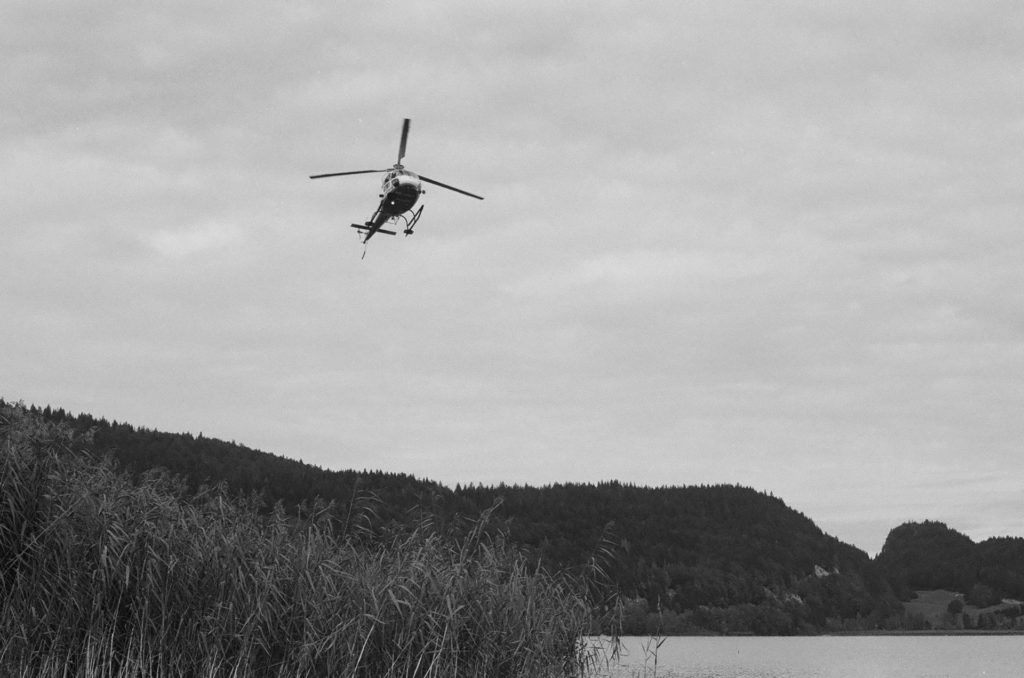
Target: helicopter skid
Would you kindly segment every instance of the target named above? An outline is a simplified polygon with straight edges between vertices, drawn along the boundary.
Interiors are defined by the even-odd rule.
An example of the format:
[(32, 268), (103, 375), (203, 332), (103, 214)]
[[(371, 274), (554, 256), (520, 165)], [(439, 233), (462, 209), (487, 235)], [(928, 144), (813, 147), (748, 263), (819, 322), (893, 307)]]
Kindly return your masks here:
[[(372, 230), (372, 225), (352, 224), (350, 226), (364, 232)], [(396, 235), (396, 231), (387, 230), (382, 228), (378, 228), (374, 233), (382, 233), (392, 235)]]
[(411, 217), (406, 217), (402, 214), (402, 218), (406, 221), (406, 227), (403, 232), (407, 236), (413, 234), (413, 228), (419, 220), (420, 217), (423, 211), (424, 206), (422, 204), (417, 211), (411, 214)]

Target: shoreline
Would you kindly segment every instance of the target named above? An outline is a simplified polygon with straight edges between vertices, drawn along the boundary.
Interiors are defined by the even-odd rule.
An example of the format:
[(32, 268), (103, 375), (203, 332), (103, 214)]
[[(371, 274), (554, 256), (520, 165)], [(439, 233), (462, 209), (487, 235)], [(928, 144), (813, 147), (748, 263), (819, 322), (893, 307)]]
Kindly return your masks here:
[[(723, 638), (812, 638), (816, 637), (899, 636), (1024, 636), (1024, 629), (974, 629), (954, 630), (934, 629), (932, 630), (880, 630), (840, 632), (833, 632), (814, 634), (773, 635), (758, 635), (750, 633), (735, 633), (731, 634), (709, 633), (624, 635), (620, 638), (706, 638), (710, 637)], [(608, 635), (592, 635), (591, 638), (608, 638)]]
[(820, 634), (832, 636), (992, 636), (1005, 636), (1024, 635), (1024, 629), (934, 629), (930, 630), (898, 630), (888, 631), (884, 630)]

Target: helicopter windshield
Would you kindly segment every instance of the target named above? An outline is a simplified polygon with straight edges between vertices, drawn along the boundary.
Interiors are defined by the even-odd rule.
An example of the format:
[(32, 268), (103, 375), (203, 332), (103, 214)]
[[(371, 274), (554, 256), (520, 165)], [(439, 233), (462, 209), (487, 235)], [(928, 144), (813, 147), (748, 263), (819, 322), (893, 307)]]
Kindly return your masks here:
[(382, 182), (382, 186), (386, 191), (395, 189), (401, 184), (414, 185), (418, 185), (418, 176), (414, 173), (410, 171), (402, 169), (391, 169), (385, 176)]

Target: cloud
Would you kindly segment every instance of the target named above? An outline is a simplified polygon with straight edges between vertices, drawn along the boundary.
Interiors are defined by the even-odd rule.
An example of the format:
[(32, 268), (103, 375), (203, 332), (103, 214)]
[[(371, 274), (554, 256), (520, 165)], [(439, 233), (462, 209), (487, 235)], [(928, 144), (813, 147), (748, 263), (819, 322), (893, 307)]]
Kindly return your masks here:
[(233, 225), (215, 222), (192, 225), (189, 229), (174, 231), (158, 231), (147, 236), (147, 243), (161, 255), (173, 258), (181, 258), (209, 252), (213, 250), (228, 250), (241, 239), (240, 229)]
[[(995, 0), (975, 4), (898, 2), (879, 7), (844, 4), (601, 3), (584, 9), (548, 3), (259, 7), (189, 3), (158, 9), (11, 6), (0, 23), (0, 81), (7, 106), (0, 116), (0, 195), (7, 220), (0, 312), (16, 331), (3, 339), (5, 394), (174, 430), (201, 430), (330, 467), (362, 466), (415, 473), (450, 483), (620, 479), (640, 483), (741, 482), (772, 491), (843, 537), (881, 545), (888, 515), (913, 516), (947, 506), (950, 525), (968, 514), (979, 533), (1013, 523), (1012, 494), (985, 475), (1017, 469), (1023, 342), (1019, 176), (1024, 174), (1019, 95), (1024, 12)], [(376, 176), (310, 183), (309, 173), (391, 165), (402, 117), (414, 119), (407, 161), (414, 170), (487, 196), (483, 203), (434, 189), (415, 237), (371, 240), (366, 259), (348, 224), (365, 219), (376, 204)], [(397, 15), (416, 28), (389, 40)]]
[(572, 262), (568, 267), (544, 271), (517, 282), (509, 287), (509, 292), (516, 296), (542, 297), (571, 295), (589, 298), (631, 300), (652, 295), (671, 294), (690, 283), (704, 285), (762, 275), (768, 266), (767, 257), (756, 253), (695, 251), (628, 250), (614, 252)]

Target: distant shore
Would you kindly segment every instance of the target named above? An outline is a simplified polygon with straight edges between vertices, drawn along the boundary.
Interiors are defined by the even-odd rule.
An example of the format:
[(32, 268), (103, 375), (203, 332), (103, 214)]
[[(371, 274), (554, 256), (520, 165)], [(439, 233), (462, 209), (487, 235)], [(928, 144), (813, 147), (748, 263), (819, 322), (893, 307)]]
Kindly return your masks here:
[[(812, 638), (816, 637), (891, 636), (1019, 636), (1024, 635), (1024, 629), (1007, 629), (985, 630), (970, 629), (966, 630), (950, 630), (935, 629), (931, 630), (886, 630), (835, 632), (801, 635), (776, 635), (760, 636), (750, 633), (733, 633), (727, 634), (705, 633), (670, 634), (658, 635), (626, 636), (620, 637), (647, 638), (702, 638), (709, 637), (732, 638), (767, 637), (791, 638), (798, 637)], [(591, 638), (608, 638), (604, 635), (592, 635)]]
[(893, 630), (857, 631), (820, 634), (832, 636), (953, 636), (1024, 635), (1024, 629), (932, 629), (928, 630)]
[[(928, 630), (874, 630), (819, 633), (821, 634), (758, 636), (752, 633), (730, 633), (724, 634), (708, 632), (700, 632), (696, 633), (632, 636), (622, 637), (638, 637), (642, 638), (651, 637), (663, 638), (708, 637), (738, 638), (743, 637), (807, 637), (830, 636), (834, 637), (851, 636), (1005, 636), (1024, 635), (1024, 629), (930, 629)], [(601, 637), (596, 635), (592, 637)]]

